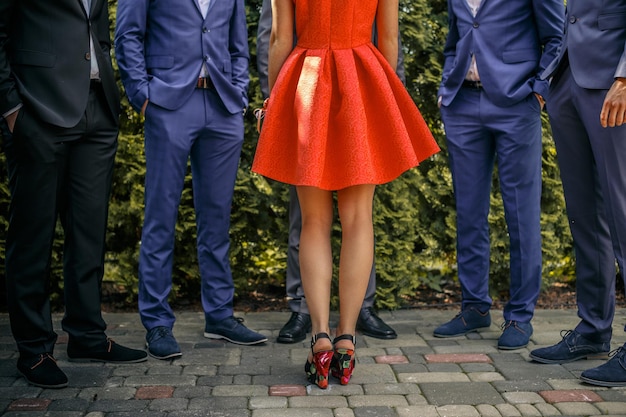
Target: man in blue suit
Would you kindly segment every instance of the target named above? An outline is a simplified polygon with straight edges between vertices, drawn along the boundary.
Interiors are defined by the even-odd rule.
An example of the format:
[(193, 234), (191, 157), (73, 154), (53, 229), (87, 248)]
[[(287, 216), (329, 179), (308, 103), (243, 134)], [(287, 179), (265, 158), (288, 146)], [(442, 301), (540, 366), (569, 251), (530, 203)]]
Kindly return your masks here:
[[(543, 76), (552, 78), (549, 94), (548, 112), (551, 120), (576, 256), (576, 279), (578, 314), (581, 320), (575, 329), (563, 333), (562, 341), (552, 346), (533, 350), (530, 355), (533, 360), (543, 363), (564, 363), (586, 358), (606, 357), (610, 349), (615, 302), (616, 259), (621, 269), (626, 255), (626, 146), (626, 82), (626, 0), (569, 0), (567, 6), (566, 31), (560, 54), (546, 70)], [(602, 386), (626, 386), (626, 344), (616, 350), (611, 359), (601, 366), (584, 371), (580, 376), (584, 382)]]
[(504, 308), (503, 332), (498, 341), (499, 349), (518, 349), (527, 345), (532, 334), (531, 321), (541, 285), (542, 267), (540, 225), (541, 171), (541, 122), (540, 115), (549, 84), (538, 76), (554, 58), (561, 40), (564, 9), (563, 0), (448, 0), (449, 32), (444, 51), (445, 60), (438, 98), (446, 133), (457, 211), (457, 252), (458, 274), (462, 289), (462, 309), (457, 316), (434, 331), (436, 337), (455, 337), (490, 325), (489, 265), (490, 249), (488, 218), (493, 168), (496, 159), (510, 241), (510, 298)]
[(146, 337), (149, 354), (160, 359), (174, 358), (182, 354), (172, 332), (175, 317), (168, 303), (172, 282), (172, 261), (177, 213), (189, 158), (191, 162), (197, 229), (198, 256), (201, 278), (201, 296), (206, 322), (204, 337), (221, 338), (237, 344), (258, 344), (267, 340), (265, 336), (247, 329), (233, 314), (234, 288), (229, 259), (229, 232), (231, 204), (244, 132), (243, 113), (247, 107), (248, 69), (249, 58), (244, 0), (178, 0), (174, 2), (139, 0), (120, 0), (117, 5), (116, 52), (123, 83), (131, 105), (145, 116), (145, 152), (146, 156), (145, 213), (139, 260), (139, 306), (142, 321), (148, 332)]

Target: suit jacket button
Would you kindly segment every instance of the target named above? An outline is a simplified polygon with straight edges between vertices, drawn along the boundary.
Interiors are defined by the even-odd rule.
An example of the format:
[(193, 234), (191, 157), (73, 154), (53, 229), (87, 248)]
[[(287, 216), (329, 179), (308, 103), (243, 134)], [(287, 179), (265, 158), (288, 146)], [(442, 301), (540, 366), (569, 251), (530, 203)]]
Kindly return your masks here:
[(569, 18), (569, 22), (572, 24), (576, 23), (577, 19), (575, 16), (572, 16)]
[(479, 23), (478, 22), (474, 22), (473, 25), (474, 28), (478, 28), (479, 27)]
[(85, 59), (89, 61), (91, 58), (91, 56), (89, 52), (88, 52), (86, 53), (85, 54)]

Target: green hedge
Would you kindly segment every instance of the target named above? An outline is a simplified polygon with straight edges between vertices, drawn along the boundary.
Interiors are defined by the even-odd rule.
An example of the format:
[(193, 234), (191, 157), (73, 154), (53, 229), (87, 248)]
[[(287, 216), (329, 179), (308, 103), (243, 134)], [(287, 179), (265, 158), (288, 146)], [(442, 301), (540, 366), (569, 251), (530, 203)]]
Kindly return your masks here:
[[(403, 0), (401, 4), (401, 23), (408, 89), (438, 140), (442, 152), (389, 184), (377, 188), (375, 206), (376, 254), (378, 276), (377, 307), (392, 309), (402, 307), (420, 285), (438, 289), (456, 279), (455, 238), (455, 210), (442, 126), (436, 104), (436, 94), (441, 72), (443, 46), (447, 29), (445, 0)], [(286, 261), (288, 186), (265, 179), (250, 172), (257, 136), (254, 117), (248, 111), (244, 146), (235, 191), (232, 215), (232, 235), (231, 258), (237, 297), (253, 291), (262, 285), (284, 285)], [(137, 262), (142, 223), (144, 162), (141, 120), (125, 101), (110, 210), (107, 260), (104, 290), (122, 295), (131, 303), (135, 301), (137, 288)], [(551, 134), (544, 119), (546, 128), (544, 138), (543, 167), (542, 225), (545, 285), (573, 275), (572, 248)], [(199, 292), (199, 278), (195, 247), (195, 225), (191, 187), (187, 186), (182, 197), (176, 238), (173, 297), (179, 300), (197, 301)], [(492, 249), (491, 264), (492, 296), (506, 299), (509, 273), (508, 239), (497, 179), (495, 177), (490, 217)], [(251, 62), (250, 107), (259, 107), (262, 101), (256, 67), (256, 32), (261, 0), (247, 0)], [(51, 274), (56, 306), (60, 305), (62, 284), (59, 258), (62, 250), (61, 239), (55, 240), (55, 256)], [(0, 204), (2, 208), (0, 239), (4, 239), (8, 201), (5, 169), (0, 171)], [(338, 223), (333, 232), (334, 253), (338, 256), (340, 231)], [(111, 16), (114, 21), (116, 1), (111, 1)], [(187, 185), (193, 180), (189, 174)]]

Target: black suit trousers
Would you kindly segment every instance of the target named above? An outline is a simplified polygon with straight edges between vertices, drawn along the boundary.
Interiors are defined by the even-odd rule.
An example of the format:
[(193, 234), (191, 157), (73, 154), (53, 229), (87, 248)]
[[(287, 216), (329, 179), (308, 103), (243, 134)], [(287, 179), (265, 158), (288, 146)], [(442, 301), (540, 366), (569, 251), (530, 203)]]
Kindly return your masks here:
[(19, 111), (13, 134), (4, 134), (4, 144), (7, 160), (11, 198), (6, 246), (6, 272), (8, 307), (12, 331), (21, 356), (25, 357), (53, 351), (57, 336), (53, 328), (50, 305), (49, 282), (52, 248), (57, 222), (60, 218), (64, 236), (63, 262), (65, 314), (61, 324), (69, 337), (68, 343), (76, 348), (89, 349), (103, 344), (106, 340), (104, 331), (106, 326), (100, 311), (100, 292), (104, 266), (105, 235), (113, 166), (117, 145), (118, 127), (106, 103), (102, 86), (92, 81), (87, 108), (79, 123), (71, 128), (63, 128), (43, 122), (26, 105)]

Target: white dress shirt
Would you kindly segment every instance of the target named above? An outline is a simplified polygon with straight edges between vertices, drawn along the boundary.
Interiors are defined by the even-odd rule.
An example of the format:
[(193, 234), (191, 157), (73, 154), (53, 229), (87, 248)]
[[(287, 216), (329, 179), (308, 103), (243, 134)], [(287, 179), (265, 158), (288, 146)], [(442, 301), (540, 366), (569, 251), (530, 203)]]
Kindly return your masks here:
[[(466, 80), (475, 81), (479, 81), (480, 77), (478, 71), (475, 57), (476, 56), (472, 55), (471, 63), (465, 78)], [(466, 0), (469, 7), (473, 16), (475, 17), (481, 4), (482, 0)]]
[[(205, 19), (207, 14), (210, 2), (210, 0), (198, 0), (198, 2), (202, 15)], [(201, 67), (200, 76), (201, 77), (205, 77), (209, 74), (205, 67), (204, 62)]]
[[(99, 69), (96, 57), (92, 34), (90, 32), (90, 66), (91, 64), (90, 77), (92, 79), (100, 79), (99, 73)], [(88, 17), (89, 17), (91, 5), (91, 0), (82, 0), (84, 7)]]
[(203, 17), (206, 18), (207, 13), (210, 2), (210, 0), (198, 0), (199, 5), (202, 13)]

